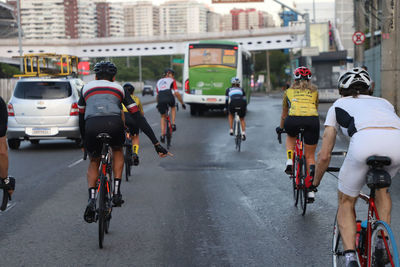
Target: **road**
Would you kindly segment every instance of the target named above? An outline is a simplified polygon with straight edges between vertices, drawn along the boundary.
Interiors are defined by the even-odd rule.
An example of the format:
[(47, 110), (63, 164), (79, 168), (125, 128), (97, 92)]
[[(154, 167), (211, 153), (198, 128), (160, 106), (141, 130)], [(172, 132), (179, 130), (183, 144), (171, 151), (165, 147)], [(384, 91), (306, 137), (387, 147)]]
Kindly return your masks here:
[[(15, 207), (0, 215), (0, 246), (1, 266), (325, 266), (331, 263), (331, 230), (337, 206), (336, 197), (337, 180), (327, 173), (319, 188), (315, 204), (309, 205), (305, 217), (293, 205), (290, 181), (284, 173), (285, 153), (283, 144), (277, 144), (275, 129), (280, 117), (281, 98), (277, 97), (252, 97), (247, 117), (247, 139), (242, 145), (242, 152), (235, 152), (233, 138), (228, 135), (227, 119), (223, 114), (215, 112), (206, 114), (202, 117), (190, 117), (188, 111), (179, 110), (177, 117), (177, 131), (173, 135), (172, 157), (162, 159), (158, 158), (148, 139), (142, 135), (140, 150), (140, 165), (133, 169), (134, 174), (129, 182), (123, 181), (121, 191), (126, 202), (122, 207), (114, 209), (110, 232), (105, 238), (105, 248), (98, 249), (97, 224), (88, 224), (83, 221), (83, 214), (87, 201), (86, 171), (88, 162), (81, 161), (82, 154), (72, 141), (46, 141), (34, 146), (25, 141), (19, 150), (10, 152), (10, 171), (17, 179), (17, 190), (14, 196)], [(145, 109), (146, 118), (159, 134), (159, 117), (154, 104), (147, 104)], [(393, 222), (400, 222), (400, 194), (393, 193)], [(338, 138), (336, 150), (344, 150), (347, 143), (346, 139)], [(391, 192), (400, 192), (400, 179), (394, 179)], [(365, 216), (366, 205), (360, 202), (357, 207), (358, 214)], [(392, 223), (395, 234), (400, 241), (400, 223)], [(321, 104), (321, 111), (325, 113), (329, 104)], [(332, 164), (340, 164), (340, 158)]]

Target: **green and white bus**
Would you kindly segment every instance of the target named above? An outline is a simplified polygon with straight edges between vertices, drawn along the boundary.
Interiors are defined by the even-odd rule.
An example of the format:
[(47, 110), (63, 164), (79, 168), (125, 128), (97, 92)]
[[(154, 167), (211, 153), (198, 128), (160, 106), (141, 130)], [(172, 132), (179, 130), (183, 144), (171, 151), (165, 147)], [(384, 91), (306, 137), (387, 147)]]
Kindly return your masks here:
[(185, 103), (189, 104), (191, 115), (200, 115), (205, 111), (209, 109), (223, 109), (225, 106), (225, 90), (231, 86), (230, 82), (232, 77), (238, 77), (241, 81), (241, 87), (245, 90), (248, 102), (250, 99), (250, 78), (252, 71), (251, 54), (236, 42), (226, 41), (200, 41), (195, 43), (189, 43), (185, 55), (183, 74), (184, 88), (183, 98)]

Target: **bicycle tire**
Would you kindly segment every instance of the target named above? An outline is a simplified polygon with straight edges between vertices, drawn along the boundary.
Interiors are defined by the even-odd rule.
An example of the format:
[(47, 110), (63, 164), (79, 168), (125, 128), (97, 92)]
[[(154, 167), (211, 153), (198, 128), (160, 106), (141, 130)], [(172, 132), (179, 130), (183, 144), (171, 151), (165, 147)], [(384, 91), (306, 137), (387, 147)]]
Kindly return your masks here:
[(172, 138), (171, 127), (170, 123), (167, 119), (166, 124), (166, 137), (167, 145), (167, 149), (169, 149), (171, 145), (171, 140)]
[(300, 180), (301, 169), (301, 165), (297, 156), (296, 155), (295, 161), (295, 165), (294, 163), (295, 168), (294, 175), (294, 188), (295, 192), (294, 193), (294, 206), (297, 207), (299, 200), (299, 186), (297, 184), (297, 178), (298, 176)]
[(307, 189), (305, 185), (305, 179), (307, 175), (307, 170), (305, 157), (303, 156), (300, 163), (302, 166), (300, 174), (301, 174), (300, 179), (300, 186), (299, 190), (300, 198), (300, 202), (302, 210), (302, 216), (304, 216), (306, 212), (308, 199), (307, 198)]
[(344, 250), (339, 228), (337, 222), (337, 216), (335, 216), (335, 221), (333, 229), (332, 249), (332, 266), (335, 267), (345, 267), (346, 265), (346, 260), (344, 254)]
[[(377, 221), (373, 224), (371, 238), (370, 251), (368, 261), (368, 266), (374, 266), (372, 267), (379, 266), (390, 266), (399, 267), (400, 265), (399, 260), (399, 256), (395, 239), (392, 231), (390, 227), (386, 222), (382, 221)], [(377, 243), (379, 239), (379, 235), (382, 235), (382, 230), (387, 239), (384, 245), (385, 249), (377, 249)], [(389, 249), (390, 255), (387, 253), (387, 249)], [(383, 255), (385, 251), (386, 251), (386, 255)]]
[(131, 174), (131, 166), (132, 150), (131, 146), (128, 142), (125, 146), (125, 153), (124, 157), (125, 163), (125, 173), (126, 181), (129, 181), (129, 177)]
[(105, 208), (106, 202), (106, 182), (105, 184), (106, 178), (103, 174), (101, 174), (100, 181), (99, 197), (98, 220), (98, 226), (99, 244), (99, 248), (103, 248), (104, 235), (105, 231), (106, 223), (106, 206)]
[(10, 197), (9, 198), (9, 194), (7, 190), (3, 188), (2, 191), (3, 192), (2, 195), (2, 203), (0, 209), (2, 211), (6, 210), (7, 209), (8, 201)]

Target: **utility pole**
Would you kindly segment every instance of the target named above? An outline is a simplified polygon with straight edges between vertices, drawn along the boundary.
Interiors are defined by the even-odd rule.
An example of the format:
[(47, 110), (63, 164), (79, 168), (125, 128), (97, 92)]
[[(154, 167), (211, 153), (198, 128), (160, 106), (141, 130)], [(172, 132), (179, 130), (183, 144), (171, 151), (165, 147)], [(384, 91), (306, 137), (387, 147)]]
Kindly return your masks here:
[(400, 87), (400, 52), (399, 54), (400, 46), (400, 6), (399, 1), (387, 0), (382, 0), (382, 13), (383, 23), (382, 27), (381, 68), (381, 84), (382, 96), (393, 104), (398, 114), (400, 110), (400, 94), (396, 92)]
[(141, 87), (142, 79), (142, 60), (140, 55), (138, 59), (139, 63), (138, 61), (139, 71), (139, 79), (140, 85)]
[(21, 17), (21, 13), (20, 0), (17, 0), (17, 14), (18, 32), (18, 38), (19, 50), (19, 54), (21, 58), (20, 59), (20, 68), (21, 74), (23, 71), (23, 60), (22, 55), (23, 57), (22, 44), (22, 34)]
[[(355, 30), (364, 33), (365, 29), (365, 16), (363, 12), (364, 10), (364, 1), (360, 0), (353, 0), (355, 1), (354, 5), (355, 19)], [(363, 64), (364, 60), (364, 45), (362, 44), (360, 45), (355, 45), (355, 61), (356, 65), (360, 66)]]
[(267, 50), (266, 53), (266, 65), (267, 75), (267, 79), (266, 81), (267, 85), (266, 92), (268, 92), (272, 91), (271, 88), (270, 70), (270, 63), (269, 54), (269, 50)]

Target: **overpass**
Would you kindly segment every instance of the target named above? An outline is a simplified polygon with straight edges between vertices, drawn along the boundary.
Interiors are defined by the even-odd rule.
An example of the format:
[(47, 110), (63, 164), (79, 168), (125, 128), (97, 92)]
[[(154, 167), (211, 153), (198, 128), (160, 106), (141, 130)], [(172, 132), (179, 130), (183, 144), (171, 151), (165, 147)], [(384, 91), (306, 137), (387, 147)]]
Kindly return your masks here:
[[(67, 54), (77, 56), (81, 58), (106, 57), (146, 56), (184, 54), (187, 43), (202, 40), (230, 40), (235, 41), (241, 44), (250, 51), (285, 49), (296, 48), (300, 48), (305, 46), (305, 26), (293, 26), (291, 27), (279, 27), (251, 30), (245, 30), (226, 32), (213, 32), (198, 34), (166, 36), (109, 38), (78, 39), (26, 40), (22, 40), (23, 54), (30, 53), (48, 53)], [(19, 56), (18, 39), (2, 39), (0, 46), (0, 57), (7, 58), (15, 56)]]

